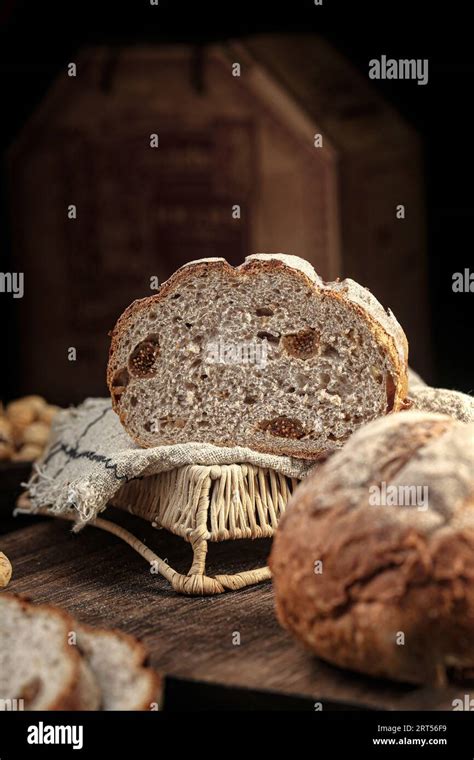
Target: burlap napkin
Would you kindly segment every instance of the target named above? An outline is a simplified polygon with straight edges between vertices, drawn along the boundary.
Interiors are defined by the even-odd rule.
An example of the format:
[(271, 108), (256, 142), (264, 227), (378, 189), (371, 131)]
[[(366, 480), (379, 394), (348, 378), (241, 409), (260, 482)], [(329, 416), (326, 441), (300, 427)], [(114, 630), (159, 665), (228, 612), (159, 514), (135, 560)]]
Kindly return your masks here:
[(132, 480), (160, 473), (190, 464), (211, 465), (245, 463), (274, 470), (289, 478), (302, 479), (315, 463), (311, 461), (260, 453), (244, 447), (219, 447), (204, 443), (191, 443), (162, 446), (144, 449), (133, 443), (123, 428), (108, 399), (89, 398), (78, 407), (60, 412), (54, 420), (49, 445), (42, 458), (35, 464), (33, 476), (26, 485), (33, 511), (46, 506), (52, 513), (73, 512), (79, 527), (94, 518), (107, 507), (108, 503), (122, 486)]

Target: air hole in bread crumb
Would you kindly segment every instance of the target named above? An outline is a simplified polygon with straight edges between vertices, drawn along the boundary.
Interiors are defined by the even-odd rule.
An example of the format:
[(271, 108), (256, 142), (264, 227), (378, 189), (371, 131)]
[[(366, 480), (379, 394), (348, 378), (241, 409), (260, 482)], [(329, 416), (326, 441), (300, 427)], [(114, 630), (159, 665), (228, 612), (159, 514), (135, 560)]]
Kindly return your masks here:
[(247, 394), (244, 398), (244, 403), (248, 404), (252, 404), (256, 403), (257, 399), (253, 396), (249, 394)]
[(264, 331), (258, 331), (257, 333), (257, 337), (262, 340), (266, 339), (268, 342), (275, 343), (279, 343), (280, 339), (280, 336)]
[(346, 334), (350, 341), (360, 346), (362, 346), (362, 338), (360, 334), (353, 328), (350, 328), (346, 333)]
[(148, 318), (151, 322), (152, 321), (156, 319), (157, 319), (157, 312), (153, 311), (150, 311), (148, 314)]
[(129, 374), (127, 368), (122, 368), (114, 374), (112, 381), (112, 397), (115, 404), (118, 405), (120, 402), (122, 396), (126, 390), (129, 380)]
[(112, 382), (112, 387), (126, 387), (129, 381), (129, 373), (126, 367), (120, 369), (114, 374)]
[(287, 393), (293, 393), (297, 390), (296, 389), (294, 386), (289, 386), (291, 387), (287, 388)]
[(339, 358), (339, 354), (336, 348), (333, 346), (329, 344), (325, 344), (322, 349), (321, 354), (324, 358), (335, 359), (335, 358)]
[(137, 400), (136, 396), (132, 396), (130, 399), (130, 403), (131, 407), (136, 407), (136, 406), (138, 402), (138, 398)]
[(393, 408), (394, 404), (396, 387), (392, 376), (389, 372), (386, 376), (386, 386), (387, 402), (386, 413), (390, 412)]
[(383, 380), (383, 374), (381, 370), (377, 367), (373, 365), (369, 368), (372, 376), (378, 384), (382, 384)]
[(273, 316), (274, 313), (272, 309), (268, 307), (258, 307), (255, 312), (256, 316), (260, 317), (269, 316)]
[(190, 323), (186, 322), (185, 324), (186, 328), (191, 329), (189, 328), (193, 327), (193, 323)]
[(171, 296), (172, 299), (177, 299), (181, 297), (181, 293), (176, 293)]
[(333, 433), (329, 433), (327, 437), (328, 440), (331, 441), (335, 442), (341, 439), (334, 434)]

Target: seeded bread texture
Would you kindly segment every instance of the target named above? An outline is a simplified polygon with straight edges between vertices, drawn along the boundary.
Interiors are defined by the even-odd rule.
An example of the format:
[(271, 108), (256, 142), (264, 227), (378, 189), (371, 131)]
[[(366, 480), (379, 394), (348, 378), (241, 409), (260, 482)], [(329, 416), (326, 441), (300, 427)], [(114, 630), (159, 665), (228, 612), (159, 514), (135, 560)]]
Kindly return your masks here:
[[(407, 389), (407, 341), (393, 314), (386, 312), (369, 291), (350, 280), (324, 284), (309, 263), (295, 256), (261, 254), (248, 257), (243, 265), (233, 269), (224, 259), (210, 259), (187, 263), (163, 284), (156, 295), (134, 302), (119, 319), (112, 333), (107, 380), (114, 408), (130, 436), (143, 447), (188, 442), (206, 442), (221, 446), (243, 445), (259, 451), (312, 459), (342, 445), (355, 429), (371, 419), (402, 408)], [(240, 361), (228, 360), (233, 351)]]
[(23, 700), (24, 710), (98, 710), (100, 700), (99, 689), (94, 675), (75, 647), (68, 644), (68, 633), (74, 629), (74, 622), (63, 610), (47, 605), (32, 605), (25, 600), (10, 594), (2, 593), (0, 599), (0, 709), (8, 709), (11, 700)]
[[(355, 433), (342, 450), (336, 453), (301, 483), (290, 500), (274, 540), (270, 561), (274, 583), (278, 620), (318, 656), (338, 666), (369, 674), (407, 682), (443, 684), (451, 668), (461, 672), (474, 666), (474, 424), (466, 424), (444, 415), (407, 410), (375, 421)], [(400, 504), (400, 495), (415, 487), (426, 488), (426, 509), (423, 500)], [(374, 499), (374, 487), (385, 488), (396, 492), (398, 503)]]

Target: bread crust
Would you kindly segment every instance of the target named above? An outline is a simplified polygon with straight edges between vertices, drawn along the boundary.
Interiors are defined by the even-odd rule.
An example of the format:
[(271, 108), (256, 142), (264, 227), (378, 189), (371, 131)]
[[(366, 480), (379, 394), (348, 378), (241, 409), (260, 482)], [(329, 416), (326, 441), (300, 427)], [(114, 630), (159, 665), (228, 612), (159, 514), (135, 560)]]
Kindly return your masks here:
[[(110, 334), (111, 340), (106, 378), (114, 409), (129, 434), (136, 443), (144, 447), (149, 447), (149, 443), (127, 429), (126, 416), (116, 401), (113, 392), (114, 357), (121, 337), (138, 311), (149, 308), (163, 300), (177, 289), (186, 281), (209, 271), (222, 271), (232, 280), (255, 273), (283, 271), (329, 298), (333, 298), (346, 305), (364, 320), (377, 341), (387, 353), (394, 370), (392, 377), (394, 382), (393, 400), (387, 413), (402, 410), (408, 389), (408, 344), (402, 329), (392, 314), (385, 311), (368, 290), (349, 280), (324, 283), (309, 263), (297, 257), (282, 255), (258, 254), (246, 258), (243, 264), (234, 268), (224, 259), (209, 259), (190, 262), (180, 268), (162, 285), (156, 294), (135, 301), (123, 312)], [(316, 460), (325, 456), (325, 450), (306, 449), (290, 453), (296, 458)], [(282, 447), (266, 443), (251, 444), (256, 450), (273, 454), (282, 454)], [(217, 445), (235, 445), (235, 441), (230, 439)]]

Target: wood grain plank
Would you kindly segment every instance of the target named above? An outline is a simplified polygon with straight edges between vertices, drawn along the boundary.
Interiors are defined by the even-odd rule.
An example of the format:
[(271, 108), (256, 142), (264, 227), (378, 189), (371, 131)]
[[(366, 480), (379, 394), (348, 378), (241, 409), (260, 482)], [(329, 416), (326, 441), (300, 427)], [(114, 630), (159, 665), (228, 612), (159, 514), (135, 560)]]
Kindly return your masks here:
[[(50, 602), (62, 606), (79, 619), (94, 625), (120, 628), (142, 639), (150, 653), (151, 664), (164, 674), (222, 685), (270, 690), (280, 694), (302, 696), (318, 701), (331, 700), (383, 709), (451, 709), (452, 699), (466, 687), (428, 690), (358, 676), (325, 664), (306, 651), (280, 628), (274, 613), (274, 602), (271, 582), (215, 597), (186, 597), (175, 594), (164, 579), (151, 573), (147, 564), (128, 547), (114, 537), (93, 528), (87, 528), (79, 534), (71, 534), (69, 523), (47, 518), (39, 518), (33, 524), (2, 537), (2, 549), (12, 561), (14, 572), (9, 590), (29, 595), (34, 602)], [(113, 516), (170, 562), (177, 570), (187, 571), (191, 556), (190, 545), (164, 531), (157, 531), (137, 518), (110, 510)], [(234, 572), (262, 564), (269, 551), (269, 541), (234, 541), (211, 546), (209, 569), (222, 572)], [(235, 645), (235, 633), (240, 634), (240, 645)]]

